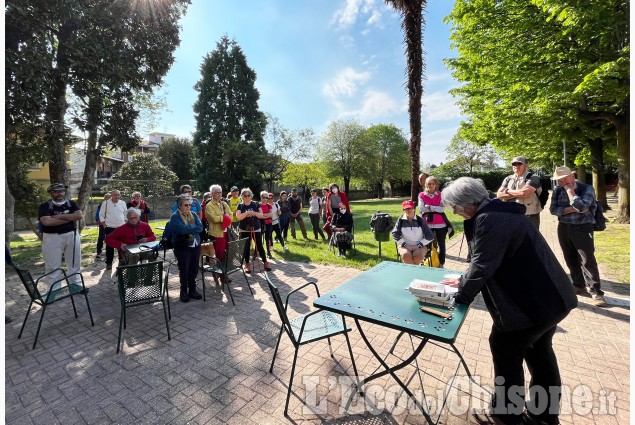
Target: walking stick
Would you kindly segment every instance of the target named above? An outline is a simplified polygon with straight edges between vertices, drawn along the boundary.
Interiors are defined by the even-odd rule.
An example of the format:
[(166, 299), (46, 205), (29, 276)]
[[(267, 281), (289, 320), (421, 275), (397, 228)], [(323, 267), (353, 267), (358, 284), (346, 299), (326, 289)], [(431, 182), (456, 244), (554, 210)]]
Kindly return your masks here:
[(463, 233), (462, 236), (460, 248), (458, 256), (459, 258), (461, 257), (461, 253), (464, 239), (465, 237), (465, 233)]

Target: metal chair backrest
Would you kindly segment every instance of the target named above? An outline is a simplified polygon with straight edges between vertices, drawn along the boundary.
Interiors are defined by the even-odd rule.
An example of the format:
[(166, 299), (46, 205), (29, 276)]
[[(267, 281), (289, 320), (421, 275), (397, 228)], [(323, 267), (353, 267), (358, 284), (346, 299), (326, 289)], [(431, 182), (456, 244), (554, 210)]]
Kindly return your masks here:
[(162, 296), (163, 274), (163, 261), (156, 261), (154, 262), (118, 267), (117, 272), (119, 292), (122, 302), (129, 303), (160, 298)]
[(42, 296), (38, 289), (36, 284), (31, 274), (28, 270), (22, 269), (15, 264), (11, 264), (15, 270), (24, 286), (27, 292), (32, 300), (42, 300)]
[(278, 289), (271, 281), (268, 276), (266, 272), (264, 274), (278, 312), (284, 328), (286, 332), (292, 340), (294, 344), (296, 344), (296, 340), (293, 334), (290, 322), (287, 315), (286, 310)]
[(226, 258), (226, 273), (229, 274), (233, 271), (241, 269), (245, 247), (248, 242), (249, 242), (249, 238), (242, 238), (228, 243), (227, 253)]

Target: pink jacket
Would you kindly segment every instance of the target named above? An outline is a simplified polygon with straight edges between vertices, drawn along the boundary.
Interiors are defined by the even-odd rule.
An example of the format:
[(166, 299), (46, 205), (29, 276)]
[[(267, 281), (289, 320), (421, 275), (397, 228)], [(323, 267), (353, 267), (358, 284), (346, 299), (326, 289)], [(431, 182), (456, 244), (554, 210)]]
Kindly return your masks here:
[(443, 218), (440, 214), (433, 214), (433, 221), (431, 222), (426, 219), (429, 212), (443, 213), (445, 208), (442, 203), (441, 192), (437, 191), (432, 194), (429, 194), (423, 190), (418, 196), (418, 204), (420, 212), (430, 228), (440, 228), (447, 227)]

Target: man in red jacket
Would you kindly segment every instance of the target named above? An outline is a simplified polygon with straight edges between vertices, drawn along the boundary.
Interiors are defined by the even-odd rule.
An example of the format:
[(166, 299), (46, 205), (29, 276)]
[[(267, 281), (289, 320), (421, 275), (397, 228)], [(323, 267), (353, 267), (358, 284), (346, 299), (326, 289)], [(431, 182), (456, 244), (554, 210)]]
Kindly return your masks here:
[[(136, 208), (129, 208), (126, 213), (127, 221), (125, 224), (117, 228), (105, 238), (105, 244), (120, 251), (119, 258), (123, 258), (122, 252), (126, 245), (155, 241), (156, 237), (148, 224), (140, 220), (141, 211)], [(136, 264), (139, 260), (139, 256), (135, 255), (128, 259), (128, 264)]]

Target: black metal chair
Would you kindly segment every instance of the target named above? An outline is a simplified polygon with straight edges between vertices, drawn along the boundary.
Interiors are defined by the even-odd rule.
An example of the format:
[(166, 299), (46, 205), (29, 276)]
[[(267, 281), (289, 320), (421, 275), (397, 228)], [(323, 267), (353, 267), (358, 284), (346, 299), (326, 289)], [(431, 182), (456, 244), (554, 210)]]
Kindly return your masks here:
[(222, 287), (226, 287), (233, 306), (235, 304), (229, 283), (228, 275), (241, 270), (247, 283), (247, 287), (253, 296), (253, 292), (243, 266), (243, 256), (246, 244), (249, 242), (249, 238), (242, 238), (228, 243), (225, 261), (220, 261), (217, 257), (213, 257), (205, 255), (201, 256), (201, 265), (200, 267), (202, 279), (203, 297), (204, 301), (206, 300), (205, 283), (205, 273), (209, 273), (223, 276), (222, 283)]
[(354, 372), (357, 379), (358, 374), (348, 334), (351, 328), (347, 327), (343, 316), (322, 310), (316, 310), (306, 315), (297, 317), (293, 319), (289, 319), (287, 312), (290, 296), (296, 292), (308, 286), (314, 287), (319, 298), (320, 294), (316, 282), (309, 282), (289, 292), (284, 303), (283, 303), (278, 289), (271, 281), (266, 271), (264, 275), (267, 282), (282, 323), (269, 372), (272, 373), (278, 349), (283, 333), (287, 334), (295, 349), (285, 406), (284, 415), (287, 415), (296, 363), (300, 346), (308, 344), (324, 339), (328, 340), (331, 357), (333, 357), (333, 353), (330, 338), (341, 334), (345, 336)]
[[(168, 340), (171, 340), (168, 320), (169, 299), (166, 295), (167, 289), (168, 273), (163, 274), (163, 263), (160, 261), (117, 267), (118, 285), (121, 309), (119, 332), (117, 346), (117, 352), (119, 354), (122, 335), (122, 329), (126, 329), (126, 309), (149, 304), (153, 304), (158, 302), (162, 303), (165, 318)], [(166, 311), (166, 301), (168, 306)]]
[[(73, 296), (76, 295), (84, 295), (91, 321), (91, 327), (94, 323), (87, 295), (88, 291), (85, 286), (83, 277), (81, 273), (75, 273), (67, 275), (63, 269), (59, 268), (52, 271), (41, 276), (34, 281), (31, 273), (27, 270), (21, 268), (13, 262), (13, 266), (31, 299), (27, 312), (18, 337), (19, 340), (21, 337), (33, 304), (39, 304), (42, 308), (41, 314), (32, 349), (35, 349), (44, 316), (47, 306), (63, 299), (70, 297), (75, 317), (78, 318)], [(38, 290), (37, 285), (39, 280), (61, 270), (63, 277), (49, 284), (49, 289), (46, 293), (42, 293)], [(81, 284), (71, 283), (69, 279), (79, 275)], [(62, 285), (57, 289), (51, 289), (57, 284), (63, 282), (67, 285)]]

